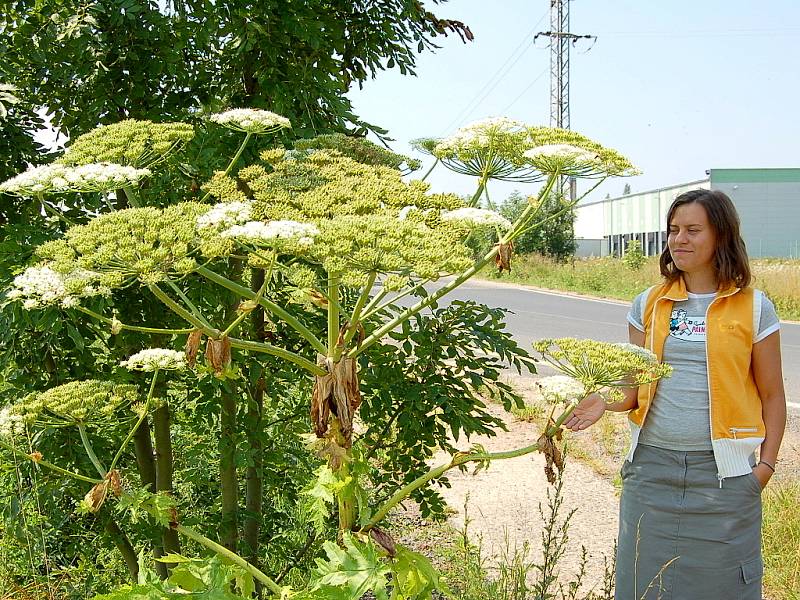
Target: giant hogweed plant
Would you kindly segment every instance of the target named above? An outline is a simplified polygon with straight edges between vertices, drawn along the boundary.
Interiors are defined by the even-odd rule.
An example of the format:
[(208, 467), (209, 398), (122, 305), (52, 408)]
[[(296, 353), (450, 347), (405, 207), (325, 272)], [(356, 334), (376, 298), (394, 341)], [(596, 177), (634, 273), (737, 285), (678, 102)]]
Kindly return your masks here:
[[(20, 275), (6, 296), (30, 309), (54, 305), (109, 324), (115, 335), (128, 330), (167, 337), (185, 334), (185, 365), (174, 351), (153, 349), (126, 361), (128, 368), (155, 371), (146, 401), (126, 400), (128, 392), (108, 392), (107, 417), (124, 401), (135, 404), (132, 427), (108, 465), (94, 451), (83, 420), (42, 398), (47, 392), (3, 409), (4, 450), (92, 485), (80, 506), (94, 513), (112, 496), (128, 512), (149, 514), (171, 534), (187, 537), (222, 558), (210, 583), (207, 570), (177, 554), (174, 540), (158, 562), (172, 565), (169, 579), (150, 577), (124, 537), (119, 546), (140, 583), (120, 589), (108, 597), (141, 597), (151, 589), (165, 596), (216, 585), (223, 597), (241, 597), (260, 585), (275, 596), (303, 598), (357, 598), (370, 589), (378, 598), (426, 598), (442, 583), (425, 558), (396, 544), (379, 526), (391, 508), (454, 468), (542, 451), (559, 466), (553, 439), (581, 396), (603, 388), (655, 380), (665, 374), (656, 363), (627, 349), (575, 345), (563, 340), (541, 352), (582, 383), (581, 391), (532, 445), (509, 452), (488, 453), (476, 445), (408, 483), (376, 507), (371, 503), (368, 475), (374, 452), (362, 441), (359, 414), (363, 391), (358, 370), (368, 367), (369, 351), (389, 335), (402, 345), (406, 324), (492, 262), (502, 271), (511, 269), (514, 238), (542, 224), (536, 219), (544, 199), (562, 176), (602, 179), (635, 172), (625, 158), (576, 133), (497, 120), (472, 125), (432, 147), (447, 167), (479, 177), (478, 191), (470, 204), (451, 194), (431, 194), (425, 182), (401, 179), (402, 157), (363, 152), (360, 163), (346, 154), (348, 145), (335, 141), (262, 151), (259, 162), (241, 167), (238, 160), (253, 137), (290, 127), (288, 121), (267, 111), (237, 110), (213, 116), (210, 121), (245, 134), (240, 148), (227, 166), (204, 185), (202, 202), (185, 202), (162, 209), (139, 206), (140, 181), (188, 136), (179, 123), (167, 128), (131, 122), (93, 132), (90, 143), (77, 143), (61, 162), (29, 171), (0, 185), (0, 192), (38, 197), (43, 210), (59, 216), (53, 194), (88, 190), (127, 200), (134, 208), (115, 211), (67, 229), (62, 239), (43, 244), (36, 251), (39, 262)], [(242, 362), (261, 354), (287, 361), (308, 374), (311, 385), (309, 448), (323, 461), (305, 495), (312, 520), (323, 533), (328, 518), (336, 516), (338, 540), (326, 542), (308, 587), (295, 592), (235, 552), (235, 543), (218, 543), (183, 523), (171, 496), (129, 487), (116, 465), (148, 413), (160, 404), (154, 393), (159, 372), (190, 366), (225, 383), (242, 377)], [(12, 443), (21, 428), (34, 428), (64, 414), (77, 430), (98, 477), (66, 470)], [(125, 323), (90, 307), (91, 299), (134, 287), (145, 290), (186, 325), (184, 329), (165, 329)], [(516, 179), (544, 183), (515, 223), (475, 206), (489, 179)], [(286, 345), (247, 335), (246, 318), (257, 310), (292, 330), (297, 342)], [(211, 285), (236, 298), (219, 323), (192, 302), (193, 289)], [(474, 229), (495, 227), (500, 242), (476, 262), (464, 242)], [(296, 301), (323, 314), (327, 325), (323, 337), (302, 316), (310, 313), (273, 300), (276, 281)], [(424, 286), (447, 275), (453, 276), (431, 294)], [(418, 299), (409, 307), (399, 307), (396, 301), (407, 296)], [(62, 387), (56, 395), (68, 404), (73, 394)], [(223, 484), (223, 506), (233, 492)]]

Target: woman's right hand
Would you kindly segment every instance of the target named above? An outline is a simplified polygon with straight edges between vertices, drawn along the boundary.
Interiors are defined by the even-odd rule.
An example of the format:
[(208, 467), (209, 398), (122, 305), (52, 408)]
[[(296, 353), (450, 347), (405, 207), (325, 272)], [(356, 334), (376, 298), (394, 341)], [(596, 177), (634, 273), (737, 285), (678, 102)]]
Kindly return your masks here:
[(562, 425), (573, 431), (579, 431), (587, 428), (599, 420), (603, 415), (606, 409), (606, 401), (599, 393), (593, 393), (582, 400), (576, 407), (573, 412)]

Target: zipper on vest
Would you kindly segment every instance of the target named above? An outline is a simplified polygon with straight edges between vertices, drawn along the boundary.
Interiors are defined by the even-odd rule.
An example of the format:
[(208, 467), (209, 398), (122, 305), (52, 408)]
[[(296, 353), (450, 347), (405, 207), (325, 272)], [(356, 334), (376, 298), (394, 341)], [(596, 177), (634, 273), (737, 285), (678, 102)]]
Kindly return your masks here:
[(718, 472), (717, 476), (719, 483), (719, 489), (722, 489), (723, 487), (723, 478)]
[(733, 435), (734, 439), (738, 439), (737, 436), (738, 433), (753, 433), (759, 430), (755, 427), (731, 427), (730, 430)]

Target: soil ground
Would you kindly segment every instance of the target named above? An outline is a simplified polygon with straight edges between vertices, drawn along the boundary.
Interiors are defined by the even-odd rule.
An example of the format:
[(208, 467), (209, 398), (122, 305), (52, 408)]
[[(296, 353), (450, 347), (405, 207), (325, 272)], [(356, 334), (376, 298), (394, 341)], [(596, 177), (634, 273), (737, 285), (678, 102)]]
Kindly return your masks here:
[[(567, 434), (569, 453), (564, 477), (562, 519), (574, 509), (570, 522), (568, 547), (559, 564), (560, 582), (570, 581), (580, 569), (581, 545), (589, 551), (582, 591), (600, 585), (604, 569), (603, 557), (612, 558), (616, 538), (619, 484), (618, 473), (627, 443), (627, 426), (623, 415), (607, 414), (602, 421), (585, 432)], [(467, 503), (470, 540), (480, 546), (490, 568), (505, 551), (529, 543), (531, 561), (539, 560), (541, 553), (542, 518), (539, 507), (547, 511), (548, 497), (553, 491), (544, 474), (544, 455), (535, 454), (492, 463), (489, 469), (474, 475), (453, 470), (448, 475), (452, 488), (439, 488), (452, 511), (449, 522), (455, 530), (463, 530), (465, 517), (464, 508)], [(500, 405), (488, 404), (489, 411), (502, 418), (509, 430), (494, 437), (474, 437), (468, 442), (482, 444), (488, 452), (510, 450), (531, 444), (541, 433), (546, 417), (542, 410), (534, 378), (509, 376), (509, 380), (522, 395), (527, 405), (534, 409), (518, 414), (507, 413)], [(781, 480), (800, 479), (800, 414), (790, 413), (778, 470), (770, 485), (780, 484)], [(412, 510), (404, 518), (414, 524), (413, 542), (422, 552), (442, 543), (436, 528), (432, 528)], [(430, 462), (437, 465), (450, 459), (442, 453)]]

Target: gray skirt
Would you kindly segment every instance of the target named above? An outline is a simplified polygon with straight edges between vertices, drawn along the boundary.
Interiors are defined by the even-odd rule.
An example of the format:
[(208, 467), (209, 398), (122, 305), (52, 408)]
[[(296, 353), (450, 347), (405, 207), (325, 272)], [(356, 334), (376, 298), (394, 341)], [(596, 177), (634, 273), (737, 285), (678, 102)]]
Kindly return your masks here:
[(754, 474), (724, 479), (721, 488), (712, 451), (674, 451), (639, 444), (636, 449), (633, 462), (626, 461), (622, 468), (623, 489), (620, 504), (619, 532), (616, 571), (616, 600), (760, 600), (763, 569), (761, 554), (761, 486)]

